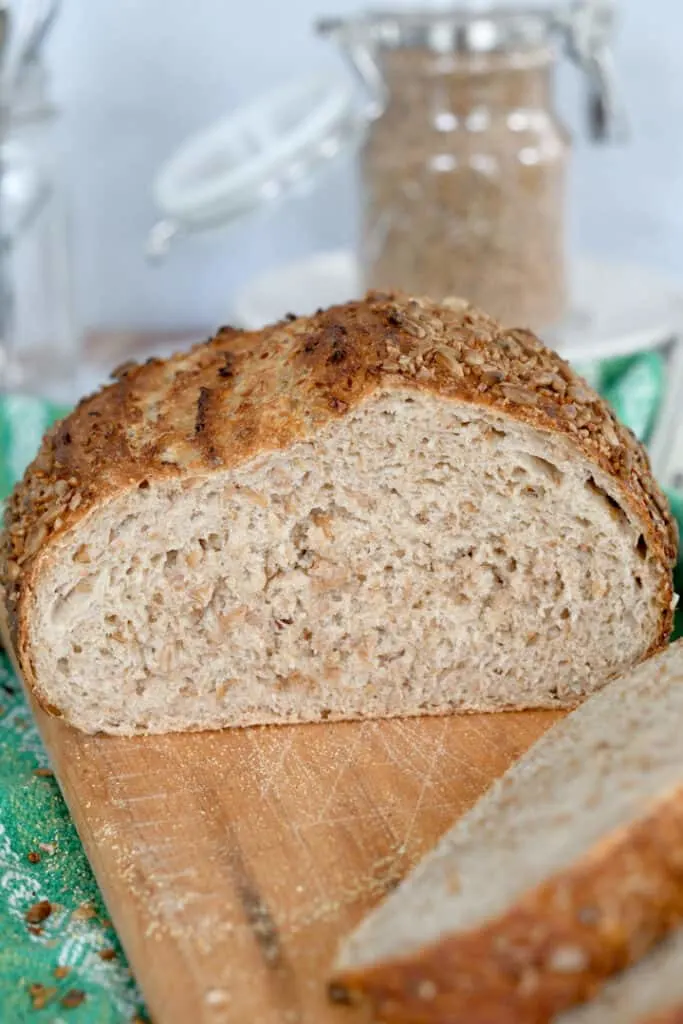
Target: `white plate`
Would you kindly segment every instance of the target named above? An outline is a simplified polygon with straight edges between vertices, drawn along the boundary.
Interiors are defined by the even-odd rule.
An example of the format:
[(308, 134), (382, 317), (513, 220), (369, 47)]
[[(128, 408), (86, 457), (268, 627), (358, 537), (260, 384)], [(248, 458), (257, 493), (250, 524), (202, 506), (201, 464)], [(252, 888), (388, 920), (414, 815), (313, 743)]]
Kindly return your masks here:
[[(677, 334), (683, 325), (683, 290), (654, 272), (635, 266), (585, 259), (575, 265), (572, 275), (572, 298), (570, 312), (559, 327), (541, 332), (546, 342), (559, 350), (565, 358), (578, 363), (633, 353), (658, 346)], [(319, 253), (302, 261), (276, 268), (249, 284), (236, 298), (232, 315), (240, 326), (255, 329), (281, 318), (289, 311), (302, 314), (356, 297), (362, 289), (358, 266), (352, 252), (341, 250)]]
[(281, 320), (289, 311), (301, 315), (310, 315), (317, 309), (345, 302), (357, 297), (361, 290), (359, 269), (353, 254), (345, 250), (334, 250), (315, 254), (301, 261), (276, 268), (253, 281), (239, 294), (233, 304), (232, 319), (236, 325), (251, 330), (257, 330), (266, 325)]
[(571, 311), (562, 326), (542, 332), (544, 339), (570, 361), (582, 362), (626, 355), (657, 347), (678, 333), (683, 325), (683, 291), (666, 278), (638, 266), (585, 259), (576, 264), (573, 271)]

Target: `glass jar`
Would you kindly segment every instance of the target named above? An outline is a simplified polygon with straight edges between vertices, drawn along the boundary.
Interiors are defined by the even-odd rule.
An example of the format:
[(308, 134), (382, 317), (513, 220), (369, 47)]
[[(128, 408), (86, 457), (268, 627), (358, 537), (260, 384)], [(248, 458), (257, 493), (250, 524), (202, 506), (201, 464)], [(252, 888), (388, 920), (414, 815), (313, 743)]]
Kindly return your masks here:
[(78, 369), (81, 341), (74, 314), (68, 205), (60, 164), (60, 117), (50, 100), (48, 81), (43, 65), (37, 62), (26, 68), (20, 90), (13, 95), (11, 106), (4, 111), (4, 135), (0, 148), (0, 224), (2, 239), (2, 278), (6, 285), (0, 351), (0, 388), (4, 391), (18, 391), (47, 396), (69, 394), (71, 379)]
[[(218, 323), (228, 318), (252, 329), (264, 326), (259, 314), (264, 292), (276, 291), (266, 298), (266, 318), (277, 318), (295, 305), (300, 314), (355, 297), (355, 263), (347, 247), (356, 249), (356, 190), (350, 187), (357, 174), (356, 152), (368, 122), (349, 73), (335, 74), (307, 74), (269, 90), (186, 139), (159, 168), (151, 189), (160, 218), (149, 232), (145, 249), (150, 260), (158, 266), (182, 246), (190, 258), (203, 261), (205, 277), (211, 260), (216, 260), (211, 276), (222, 261), (221, 280), (228, 274), (242, 281), (232, 309), (225, 309), (226, 296), (222, 290), (218, 310), (208, 314)], [(257, 272), (265, 273), (265, 280), (254, 281)], [(277, 312), (280, 298), (287, 304)]]
[(373, 124), (362, 156), (364, 203), (362, 260), (368, 286), (381, 289), (397, 287), (414, 294), (428, 294), (438, 299), (457, 293), (467, 297), (505, 322), (542, 326), (560, 318), (565, 308), (565, 253), (564, 200), (569, 141), (552, 108), (550, 85), (551, 53), (540, 49), (528, 54), (442, 55), (423, 50), (399, 49), (383, 53), (382, 68), (389, 94), (386, 110)]
[[(565, 192), (570, 146), (569, 135), (556, 114), (553, 101), (553, 73), (557, 59), (556, 37), (562, 29), (580, 24), (573, 9), (571, 19), (562, 24), (556, 12), (500, 10), (477, 14), (466, 10), (368, 15), (356, 19), (323, 23), (321, 29), (339, 41), (375, 102), (362, 155), (363, 203), (361, 259), (367, 288), (402, 290), (439, 298), (461, 294), (507, 323), (542, 329), (559, 321), (567, 309)], [(574, 56), (596, 52), (598, 34), (585, 31), (585, 18), (580, 21), (583, 33), (571, 32)]]

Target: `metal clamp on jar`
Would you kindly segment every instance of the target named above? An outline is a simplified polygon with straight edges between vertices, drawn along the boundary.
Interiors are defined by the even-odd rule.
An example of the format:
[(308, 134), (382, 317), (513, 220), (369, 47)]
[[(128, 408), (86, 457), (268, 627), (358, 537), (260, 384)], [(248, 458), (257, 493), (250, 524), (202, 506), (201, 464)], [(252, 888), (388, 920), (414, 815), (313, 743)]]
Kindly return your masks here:
[(565, 193), (570, 141), (553, 105), (553, 76), (560, 47), (585, 70), (589, 96), (589, 129), (596, 140), (618, 133), (621, 119), (616, 108), (609, 43), (612, 27), (612, 4), (582, 1), (567, 9), (493, 9), (481, 14), (463, 8), (436, 12), (367, 14), (352, 19), (321, 22), (318, 30), (338, 41), (365, 87), (369, 128), (361, 154), (363, 201), (361, 260), (366, 286), (380, 289), (395, 288), (439, 298), (451, 294), (463, 295), (508, 323), (542, 328), (557, 323), (566, 311), (567, 291), (565, 264)]

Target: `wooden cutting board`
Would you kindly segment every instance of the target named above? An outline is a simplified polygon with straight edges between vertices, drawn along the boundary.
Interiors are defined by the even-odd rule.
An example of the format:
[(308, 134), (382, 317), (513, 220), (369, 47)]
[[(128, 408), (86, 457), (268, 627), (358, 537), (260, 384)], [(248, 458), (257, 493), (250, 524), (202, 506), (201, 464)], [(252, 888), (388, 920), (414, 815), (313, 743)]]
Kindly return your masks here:
[(111, 914), (156, 1024), (354, 1024), (356, 1013), (326, 1003), (324, 981), (338, 942), (500, 773), (559, 717), (542, 712), (255, 729), (150, 738), (125, 739), (84, 736), (36, 710), (40, 730)]

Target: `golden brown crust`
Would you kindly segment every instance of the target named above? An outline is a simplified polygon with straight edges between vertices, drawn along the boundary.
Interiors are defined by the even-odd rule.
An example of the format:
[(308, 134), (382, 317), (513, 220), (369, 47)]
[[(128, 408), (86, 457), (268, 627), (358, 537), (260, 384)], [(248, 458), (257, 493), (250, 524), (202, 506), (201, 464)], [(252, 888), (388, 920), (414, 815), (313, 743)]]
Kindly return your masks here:
[(642, 1020), (639, 1024), (683, 1024), (683, 1005), (679, 1005)]
[(364, 300), (282, 322), (254, 334), (223, 327), (214, 339), (170, 360), (120, 367), (116, 383), (83, 400), (69, 417), (47, 434), (39, 454), (8, 503), (0, 560), (11, 634), (27, 681), (33, 682), (27, 640), (26, 613), (38, 566), (53, 540), (108, 498), (149, 481), (181, 475), (190, 478), (235, 466), (259, 454), (285, 447), (342, 417), (379, 389), (407, 387), (492, 408), (539, 428), (567, 437), (578, 451), (613, 476), (625, 503), (642, 523), (646, 544), (662, 567), (661, 627), (647, 655), (664, 646), (672, 629), (672, 584), (669, 570), (677, 555), (677, 532), (666, 501), (652, 477), (647, 457), (633, 435), (618, 423), (608, 406), (554, 353), (548, 350), (527, 330), (503, 330), (494, 320), (457, 299), (442, 305), (398, 295), (371, 293)]
[(603, 981), (638, 959), (683, 919), (683, 786), (658, 803), (648, 817), (607, 837), (579, 861), (525, 895), (502, 916), (473, 931), (444, 938), (410, 956), (370, 967), (341, 973), (332, 983), (334, 997), (369, 1000), (378, 1019), (392, 1024), (542, 1024), (564, 1010), (591, 997)]

